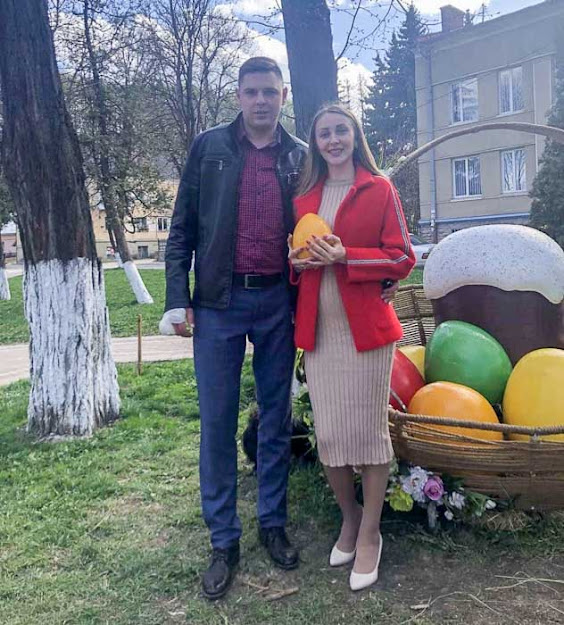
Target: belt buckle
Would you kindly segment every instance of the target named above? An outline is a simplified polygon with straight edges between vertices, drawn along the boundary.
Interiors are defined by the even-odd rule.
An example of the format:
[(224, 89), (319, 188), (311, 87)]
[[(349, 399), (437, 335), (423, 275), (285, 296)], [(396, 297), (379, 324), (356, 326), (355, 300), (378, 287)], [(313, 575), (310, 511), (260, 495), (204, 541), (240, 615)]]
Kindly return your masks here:
[(245, 274), (244, 277), (244, 288), (250, 290), (255, 290), (261, 288), (257, 286), (252, 286), (249, 281), (249, 278), (252, 279), (256, 278), (258, 274)]

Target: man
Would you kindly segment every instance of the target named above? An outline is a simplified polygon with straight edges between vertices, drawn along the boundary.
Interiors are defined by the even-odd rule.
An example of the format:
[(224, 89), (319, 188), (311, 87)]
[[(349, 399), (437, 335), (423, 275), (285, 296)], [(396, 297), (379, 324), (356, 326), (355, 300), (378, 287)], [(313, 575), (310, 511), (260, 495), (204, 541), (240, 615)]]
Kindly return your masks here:
[[(238, 563), (241, 526), (236, 511), (237, 461), (236, 433), (238, 417), (241, 371), (248, 337), (254, 346), (253, 364), (260, 415), (257, 468), (259, 537), (275, 564), (286, 570), (298, 566), (298, 553), (286, 536), (286, 495), (289, 467), (291, 425), (289, 402), (294, 359), (291, 294), (287, 279), (287, 236), (294, 228), (292, 196), (307, 147), (303, 142), (287, 133), (278, 122), (287, 93), (279, 66), (271, 59), (255, 56), (240, 67), (237, 94), (241, 111), (235, 122), (209, 130), (196, 137), (184, 170), (176, 201), (166, 253), (166, 316), (173, 323), (176, 333), (185, 336), (190, 334), (184, 319), (194, 328), (194, 354), (201, 418), (200, 482), (203, 516), (211, 533), (212, 559), (202, 579), (203, 594), (210, 599), (220, 598), (228, 590)], [(192, 299), (189, 292), (188, 275), (195, 252), (195, 285)]]

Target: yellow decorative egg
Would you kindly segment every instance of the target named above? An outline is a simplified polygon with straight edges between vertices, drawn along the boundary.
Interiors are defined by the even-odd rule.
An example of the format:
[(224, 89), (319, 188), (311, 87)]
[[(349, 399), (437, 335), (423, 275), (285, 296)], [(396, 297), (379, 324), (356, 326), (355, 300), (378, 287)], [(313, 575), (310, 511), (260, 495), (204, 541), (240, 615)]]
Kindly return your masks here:
[[(505, 391), (503, 402), (504, 422), (511, 425), (534, 427), (564, 426), (564, 350), (553, 348), (544, 348), (528, 353), (519, 360), (509, 378)], [(564, 434), (542, 436), (545, 440), (564, 441)], [(530, 436), (514, 434), (510, 436), (515, 440), (528, 440)]]
[[(314, 213), (307, 213), (299, 220), (295, 227), (292, 239), (292, 243), (293, 249), (301, 248), (306, 246), (309, 239), (314, 235), (320, 238), (326, 235), (332, 234), (331, 228), (320, 216)], [(312, 256), (306, 249), (297, 256), (302, 259)]]

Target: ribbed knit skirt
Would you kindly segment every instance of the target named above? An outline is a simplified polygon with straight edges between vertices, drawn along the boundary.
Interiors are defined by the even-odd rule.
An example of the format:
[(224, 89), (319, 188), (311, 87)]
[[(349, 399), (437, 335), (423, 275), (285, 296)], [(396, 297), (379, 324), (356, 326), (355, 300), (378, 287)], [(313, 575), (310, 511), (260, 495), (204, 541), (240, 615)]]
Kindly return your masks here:
[[(341, 298), (333, 268), (326, 267), (321, 281), (315, 350), (305, 353), (305, 368), (312, 406), (319, 457), (323, 464), (332, 467), (386, 464), (392, 459), (393, 454), (388, 425), (388, 410), (390, 381), (395, 343), (369, 351), (358, 352), (355, 346)], [(325, 219), (331, 223), (335, 214), (326, 214)], [(331, 213), (335, 210), (334, 202), (327, 202), (329, 208)], [(325, 189), (330, 193), (338, 189)]]

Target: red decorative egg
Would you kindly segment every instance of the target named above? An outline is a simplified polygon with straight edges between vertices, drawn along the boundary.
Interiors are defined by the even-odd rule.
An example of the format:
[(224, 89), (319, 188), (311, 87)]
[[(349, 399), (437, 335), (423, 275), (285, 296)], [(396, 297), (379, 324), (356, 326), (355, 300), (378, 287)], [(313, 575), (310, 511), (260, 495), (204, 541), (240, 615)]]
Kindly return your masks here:
[(406, 412), (408, 404), (417, 391), (425, 385), (424, 380), (415, 364), (404, 354), (396, 348), (394, 356), (391, 382), (389, 403), (394, 409)]

